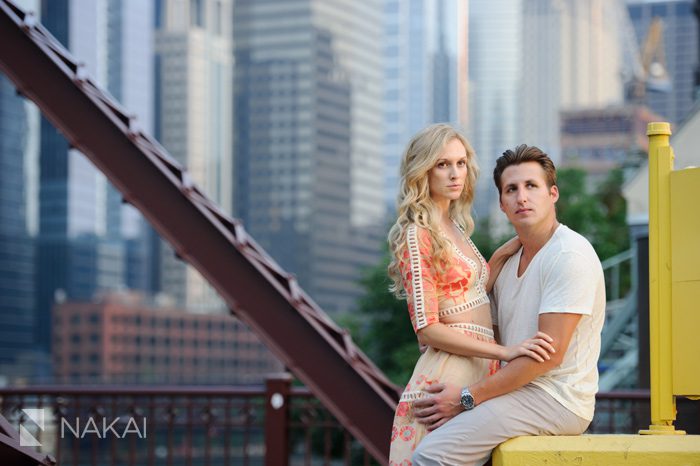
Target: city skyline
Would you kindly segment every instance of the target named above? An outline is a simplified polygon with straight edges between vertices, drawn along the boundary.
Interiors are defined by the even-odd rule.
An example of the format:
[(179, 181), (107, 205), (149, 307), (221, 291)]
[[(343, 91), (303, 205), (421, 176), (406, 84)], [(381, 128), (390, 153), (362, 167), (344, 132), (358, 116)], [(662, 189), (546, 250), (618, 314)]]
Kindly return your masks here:
[[(551, 11), (546, 1), (538, 8), (504, 0), (496, 17), (492, 5), (458, 1), (401, 3), (398, 22), (387, 17), (399, 3), (376, 0), (346, 14), (348, 2), (324, 3), (307, 0), (283, 3), (289, 14), (278, 17), (282, 3), (258, 7), (249, 2), (193, 1), (180, 13), (166, 1), (155, 2), (152, 12), (139, 11), (140, 2), (102, 0), (85, 5), (76, 0), (45, 3), (44, 22), (86, 65), (89, 73), (130, 111), (136, 111), (141, 128), (152, 131), (177, 160), (187, 166), (194, 181), (227, 213), (243, 219), (248, 230), (282, 266), (297, 275), (301, 284), (322, 307), (332, 313), (350, 313), (363, 293), (358, 283), (362, 270), (377, 263), (394, 188), (388, 187), (406, 137), (430, 121), (446, 119), (465, 128), (480, 156), (483, 183), (490, 185), (489, 165), (501, 146), (520, 142), (528, 122), (525, 97), (546, 108), (534, 113), (550, 124), (534, 139), (559, 145), (559, 113), (569, 108), (603, 108), (622, 101), (623, 82), (611, 71), (622, 66), (621, 45), (603, 22), (588, 21), (586, 8)], [(3, 282), (8, 290), (41, 290), (35, 295), (41, 309), (23, 321), (26, 328), (39, 324), (37, 340), (48, 351), (49, 319), (44, 319), (53, 303), (68, 299), (91, 300), (98, 292), (128, 288), (169, 294), (192, 312), (227, 312), (203, 278), (188, 278), (170, 248), (159, 249), (144, 222), (83, 156), (70, 148), (58, 133), (17, 97), (6, 99), (14, 91), (3, 87), (3, 108), (13, 108), (15, 126), (0, 125), (3, 139), (16, 145), (0, 149), (8, 164), (6, 187), (14, 197), (0, 197), (2, 212), (21, 212), (12, 218), (24, 255), (22, 272)], [(526, 55), (516, 44), (526, 29), (545, 30), (544, 23), (559, 25), (551, 31), (567, 30), (570, 37), (585, 35), (618, 58), (595, 57), (584, 49), (561, 54), (571, 62), (543, 53)], [(607, 75), (568, 81), (560, 76), (576, 76), (577, 67), (606, 70)], [(521, 89), (531, 84), (541, 90), (563, 89), (553, 101)], [(180, 25), (180, 32), (158, 32), (159, 15)], [(593, 17), (611, 19), (600, 1), (589, 1)], [(539, 67), (559, 77), (559, 81), (538, 80)], [(25, 156), (32, 144), (40, 155), (33, 161)], [(509, 53), (494, 57), (495, 40)], [(553, 40), (551, 33), (532, 37), (531, 42)], [(463, 15), (439, 32), (441, 21)], [(468, 72), (467, 94), (458, 78)], [(20, 271), (7, 260), (0, 268)], [(697, 64), (688, 64), (683, 71), (691, 74)], [(664, 3), (690, 5), (689, 0)], [(490, 200), (489, 189), (478, 195)], [(393, 53), (405, 58), (388, 61)], [(5, 135), (24, 134), (25, 140)], [(459, 42), (469, 31), (467, 43)]]

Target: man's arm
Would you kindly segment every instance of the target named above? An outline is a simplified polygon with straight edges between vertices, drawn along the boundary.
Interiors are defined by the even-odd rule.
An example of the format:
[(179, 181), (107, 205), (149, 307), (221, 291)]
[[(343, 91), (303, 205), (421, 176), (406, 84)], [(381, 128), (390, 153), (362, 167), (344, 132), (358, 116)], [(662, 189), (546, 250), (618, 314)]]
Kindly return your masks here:
[(555, 350), (550, 359), (538, 364), (529, 358), (516, 358), (492, 376), (483, 379), (469, 388), (477, 404), (498, 396), (511, 392), (525, 385), (541, 375), (559, 366), (562, 362), (576, 327), (581, 318), (582, 314), (560, 313), (548, 313), (539, 315), (539, 330), (548, 334), (555, 340), (552, 344)]
[[(581, 314), (562, 313), (548, 313), (540, 315), (538, 321), (539, 330), (546, 333), (555, 340), (551, 343), (555, 350), (550, 359), (543, 362), (538, 362), (528, 357), (519, 357), (513, 360), (495, 374), (485, 378), (473, 385), (469, 389), (477, 405), (487, 400), (513, 391), (527, 384), (536, 378), (561, 364), (576, 327), (581, 318)], [(428, 430), (434, 430), (456, 415), (463, 411), (460, 403), (461, 387), (448, 384), (438, 384), (427, 389), (433, 396), (414, 401), (415, 415), (418, 421), (427, 425)]]

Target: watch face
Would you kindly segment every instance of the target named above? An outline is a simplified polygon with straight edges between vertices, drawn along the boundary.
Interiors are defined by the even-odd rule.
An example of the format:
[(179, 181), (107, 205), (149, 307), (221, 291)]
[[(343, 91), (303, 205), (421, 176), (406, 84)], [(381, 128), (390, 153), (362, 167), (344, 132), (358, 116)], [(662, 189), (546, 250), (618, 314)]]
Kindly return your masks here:
[(474, 408), (474, 401), (473, 397), (466, 387), (463, 391), (462, 389), (461, 398), (461, 404), (464, 408), (465, 410), (469, 410)]

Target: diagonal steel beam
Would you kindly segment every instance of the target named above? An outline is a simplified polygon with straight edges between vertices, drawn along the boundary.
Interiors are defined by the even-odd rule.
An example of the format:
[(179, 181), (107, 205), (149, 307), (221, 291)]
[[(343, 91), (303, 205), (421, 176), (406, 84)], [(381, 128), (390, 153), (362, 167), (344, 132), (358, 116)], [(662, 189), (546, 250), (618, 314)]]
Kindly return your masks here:
[(0, 0), (0, 67), (14, 83), (20, 93), (34, 101), (44, 114), (63, 134), (72, 145), (86, 155), (121, 192), (125, 200), (138, 208), (164, 239), (170, 243), (180, 257), (196, 268), (223, 297), (234, 314), (253, 329), (267, 346), (320, 400), (333, 414), (366, 448), (381, 463), (388, 461), (389, 435), (399, 391), (355, 345), (346, 332), (338, 327), (299, 287), (294, 277), (280, 268), (272, 259), (245, 231), (240, 222), (229, 217), (213, 204), (193, 182), (183, 167), (171, 157), (159, 143), (136, 127), (135, 119), (90, 79), (84, 69), (43, 26), (8, 0)]

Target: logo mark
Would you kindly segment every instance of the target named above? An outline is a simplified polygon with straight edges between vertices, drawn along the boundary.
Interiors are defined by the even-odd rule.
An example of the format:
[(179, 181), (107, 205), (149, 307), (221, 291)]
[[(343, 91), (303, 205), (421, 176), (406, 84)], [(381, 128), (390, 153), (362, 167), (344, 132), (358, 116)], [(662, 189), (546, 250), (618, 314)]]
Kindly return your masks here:
[[(26, 416), (38, 426), (42, 432), (45, 428), (45, 422), (44, 409), (28, 408), (22, 410)], [(19, 428), (20, 439), (19, 440), (20, 446), (32, 447), (43, 446), (22, 424)]]
[[(60, 416), (60, 438), (66, 438), (65, 428), (76, 438), (84, 438), (88, 435), (94, 435), (98, 438), (106, 438), (111, 435), (117, 438), (124, 438), (129, 434), (135, 434), (139, 438), (147, 438), (147, 418), (143, 416), (141, 427), (133, 416), (126, 418), (116, 417), (110, 421), (106, 418), (101, 418), (101, 431), (100, 422), (93, 417), (87, 418), (87, 423), (76, 416), (74, 425), (66, 418)], [(21, 408), (25, 416), (35, 424), (39, 431), (45, 431), (46, 408)], [(19, 427), (19, 444), (23, 447), (41, 447), (42, 443), (23, 425), (21, 420)], [(118, 429), (123, 425), (123, 429), (120, 433)]]

